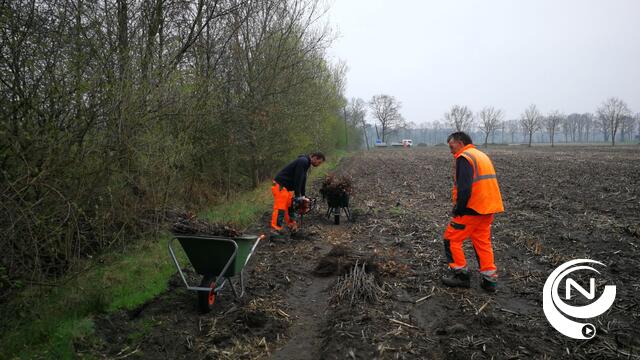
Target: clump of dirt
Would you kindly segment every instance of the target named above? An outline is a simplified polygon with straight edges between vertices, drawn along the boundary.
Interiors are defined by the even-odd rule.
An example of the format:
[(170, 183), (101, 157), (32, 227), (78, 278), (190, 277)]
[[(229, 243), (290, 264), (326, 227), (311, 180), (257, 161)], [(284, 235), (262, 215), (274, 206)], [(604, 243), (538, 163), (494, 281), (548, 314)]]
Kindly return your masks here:
[(311, 240), (319, 236), (320, 233), (318, 229), (314, 227), (311, 227), (307, 229), (299, 229), (298, 231), (292, 232), (291, 231), (290, 237), (291, 239), (296, 240)]
[(242, 235), (242, 232), (227, 224), (210, 223), (201, 219), (197, 219), (196, 215), (190, 212), (184, 211), (176, 211), (174, 215), (175, 219), (171, 227), (171, 231), (173, 234), (200, 235), (220, 236), (227, 237), (236, 237)]
[(351, 253), (351, 249), (343, 245), (338, 244), (338, 245), (333, 246), (326, 256), (331, 257), (345, 257), (350, 255)]
[(354, 264), (347, 259), (338, 258), (326, 256), (326, 257), (321, 258), (313, 272), (314, 275), (324, 277), (339, 275), (346, 272), (347, 268), (348, 269)]
[(410, 273), (410, 269), (408, 265), (391, 259), (385, 261), (380, 264), (380, 272), (387, 276), (397, 277), (398, 276), (404, 276)]
[(235, 309), (223, 317), (216, 318), (217, 321), (209, 322), (208, 334), (215, 334), (211, 340), (215, 342), (219, 339), (227, 339), (231, 340), (242, 334), (260, 338), (264, 337), (268, 341), (276, 340), (276, 335), (285, 333), (288, 325), (285, 319), (268, 309), (260, 309), (250, 306)]
[(246, 311), (240, 315), (242, 316), (236, 318), (243, 323), (249, 328), (260, 328), (264, 326), (268, 320), (266, 313), (262, 311)]
[(358, 263), (363, 264), (366, 273), (378, 273), (380, 267), (375, 256), (355, 252), (343, 245), (335, 245), (324, 257), (320, 258), (316, 267), (313, 271), (314, 275), (322, 277), (338, 276), (342, 276), (351, 272), (354, 267)]

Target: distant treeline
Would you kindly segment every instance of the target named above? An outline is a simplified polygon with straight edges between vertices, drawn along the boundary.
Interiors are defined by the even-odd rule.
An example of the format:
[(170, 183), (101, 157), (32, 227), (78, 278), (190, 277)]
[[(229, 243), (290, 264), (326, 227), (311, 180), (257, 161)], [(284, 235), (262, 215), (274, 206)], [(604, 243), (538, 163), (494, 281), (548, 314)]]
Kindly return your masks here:
[[(554, 133), (554, 143), (558, 144), (571, 143), (611, 143), (611, 132), (602, 129), (602, 123), (594, 122), (592, 114), (579, 114), (573, 113), (564, 118)], [(415, 128), (399, 129), (396, 139), (408, 138), (413, 139), (414, 144), (421, 143), (432, 145), (445, 143), (447, 137), (454, 129), (441, 122), (433, 122), (419, 125)], [(529, 133), (522, 125), (520, 120), (504, 120), (496, 128), (489, 132), (488, 143), (497, 144), (526, 144), (529, 140)], [(638, 118), (628, 117), (625, 126), (620, 128), (616, 136), (616, 143), (623, 143), (638, 142)], [(532, 143), (551, 143), (551, 138), (548, 129), (540, 128), (533, 133)], [(486, 134), (475, 125), (470, 131), (476, 144), (483, 144)]]
[(334, 149), (361, 145), (355, 129), (344, 121), (344, 65), (330, 65), (324, 53), (332, 38), (329, 30), (317, 22), (323, 11), (316, 0), (220, 0), (174, 1), (153, 0), (57, 1), (13, 0), (0, 4), (0, 136), (0, 232), (0, 291), (16, 284), (16, 279), (35, 279), (62, 274), (79, 258), (131, 242), (160, 224), (167, 208), (181, 205), (196, 209), (272, 177), (277, 168), (300, 153), (316, 150), (330, 152)]
[[(605, 100), (597, 109), (595, 113), (574, 113), (567, 115), (555, 110), (543, 115), (535, 105), (530, 105), (521, 115), (519, 119), (505, 120), (503, 111), (490, 106), (485, 107), (476, 113), (466, 106), (455, 105), (438, 120), (421, 123), (408, 122), (399, 114), (400, 104), (393, 97), (385, 96), (391, 99), (392, 105), (385, 107), (393, 111), (377, 112), (376, 96), (368, 103), (356, 98), (349, 101), (346, 113), (349, 120), (361, 129), (366, 143), (370, 146), (374, 145), (376, 139), (388, 142), (396, 142), (402, 139), (412, 139), (414, 144), (423, 144), (427, 145), (444, 144), (448, 135), (455, 131), (465, 131), (471, 134), (475, 143), (512, 143), (584, 143), (607, 142), (613, 144), (635, 142), (640, 141), (640, 113), (633, 113), (624, 101), (615, 97)], [(372, 124), (366, 121), (367, 104), (371, 111)]]

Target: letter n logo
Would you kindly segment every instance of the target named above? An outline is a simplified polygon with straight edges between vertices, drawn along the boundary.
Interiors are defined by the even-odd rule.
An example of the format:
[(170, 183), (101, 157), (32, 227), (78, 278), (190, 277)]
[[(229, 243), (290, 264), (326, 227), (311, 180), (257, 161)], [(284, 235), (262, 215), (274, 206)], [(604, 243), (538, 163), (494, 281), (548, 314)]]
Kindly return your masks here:
[(595, 297), (595, 279), (590, 277), (590, 288), (588, 292), (579, 284), (571, 278), (567, 278), (565, 284), (566, 290), (565, 295), (565, 299), (570, 300), (571, 298), (571, 290), (572, 286), (576, 290), (580, 292), (586, 299), (593, 300)]

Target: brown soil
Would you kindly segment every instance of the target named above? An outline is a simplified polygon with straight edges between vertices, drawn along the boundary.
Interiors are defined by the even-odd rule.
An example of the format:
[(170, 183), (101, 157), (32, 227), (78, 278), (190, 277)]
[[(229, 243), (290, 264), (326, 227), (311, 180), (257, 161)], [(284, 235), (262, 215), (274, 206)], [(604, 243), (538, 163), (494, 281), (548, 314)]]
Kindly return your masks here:
[[(446, 268), (441, 237), (449, 218), (452, 159), (445, 147), (372, 151), (346, 159), (338, 171), (353, 178), (352, 222), (343, 221), (337, 226), (325, 217), (326, 205), (303, 219), (309, 236), (281, 243), (266, 241), (259, 246), (247, 269), (247, 294), (237, 301), (226, 288), (211, 314), (198, 315), (195, 293), (185, 290), (178, 277), (172, 278), (167, 291), (135, 311), (113, 314), (95, 319), (97, 339), (76, 344), (78, 356), (105, 358), (237, 359), (242, 358), (308, 359), (398, 359), (481, 359), (576, 358), (581, 359), (640, 358), (640, 147), (542, 147), (530, 149), (512, 146), (489, 149), (500, 180), (506, 212), (496, 217), (493, 229), (494, 250), (500, 277), (498, 293), (488, 294), (479, 289), (479, 276), (473, 275), (471, 289), (448, 289), (439, 282)], [(617, 285), (617, 296), (612, 309), (590, 322), (596, 324), (598, 335), (589, 341), (572, 340), (560, 334), (548, 324), (542, 310), (542, 288), (547, 277), (557, 265), (574, 258), (587, 258), (603, 262), (602, 282)], [(348, 272), (356, 262), (369, 264), (381, 290), (378, 303), (330, 302), (339, 276)], [(470, 246), (466, 248), (469, 265), (477, 268)], [(257, 225), (248, 232), (265, 231), (265, 226)], [(265, 214), (261, 224), (268, 224), (269, 214)], [(196, 274), (189, 274), (198, 283)]]

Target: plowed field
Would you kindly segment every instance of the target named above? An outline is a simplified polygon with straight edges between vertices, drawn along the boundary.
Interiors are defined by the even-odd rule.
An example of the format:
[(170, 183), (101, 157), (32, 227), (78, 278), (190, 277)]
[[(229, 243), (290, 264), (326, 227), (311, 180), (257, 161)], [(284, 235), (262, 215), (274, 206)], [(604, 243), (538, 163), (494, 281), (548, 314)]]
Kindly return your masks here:
[[(479, 288), (479, 276), (474, 272), (471, 289), (449, 289), (440, 284), (440, 278), (446, 271), (442, 235), (449, 220), (453, 159), (446, 147), (377, 150), (357, 154), (342, 161), (337, 171), (354, 179), (354, 194), (351, 199), (352, 222), (342, 217), (340, 226), (325, 216), (326, 204), (304, 218), (304, 238), (261, 243), (247, 268), (247, 294), (239, 302), (226, 290), (211, 313), (198, 315), (194, 293), (186, 290), (177, 276), (172, 280), (167, 291), (135, 311), (96, 318), (97, 342), (76, 344), (78, 355), (105, 358), (237, 359), (242, 358), (305, 359), (485, 359), (574, 358), (581, 359), (640, 358), (640, 147), (490, 147), (487, 152), (495, 164), (505, 204), (505, 213), (497, 215), (493, 227), (493, 245), (499, 273), (499, 290), (491, 295)], [(605, 284), (617, 285), (617, 297), (611, 309), (591, 321), (598, 332), (592, 340), (573, 340), (557, 332), (546, 320), (542, 306), (542, 289), (550, 272), (565, 261), (584, 258), (600, 261), (596, 292), (600, 295)], [(266, 213), (261, 223), (248, 230), (249, 234), (266, 230), (270, 215)], [(472, 249), (466, 245), (467, 258), (472, 269), (478, 269)], [(574, 303), (585, 305), (585, 298), (574, 290)], [(317, 193), (318, 184), (308, 184), (312, 196)], [(356, 266), (365, 272), (356, 276), (349, 272)], [(589, 290), (587, 278), (580, 284)], [(200, 280), (191, 272), (194, 283)]]

